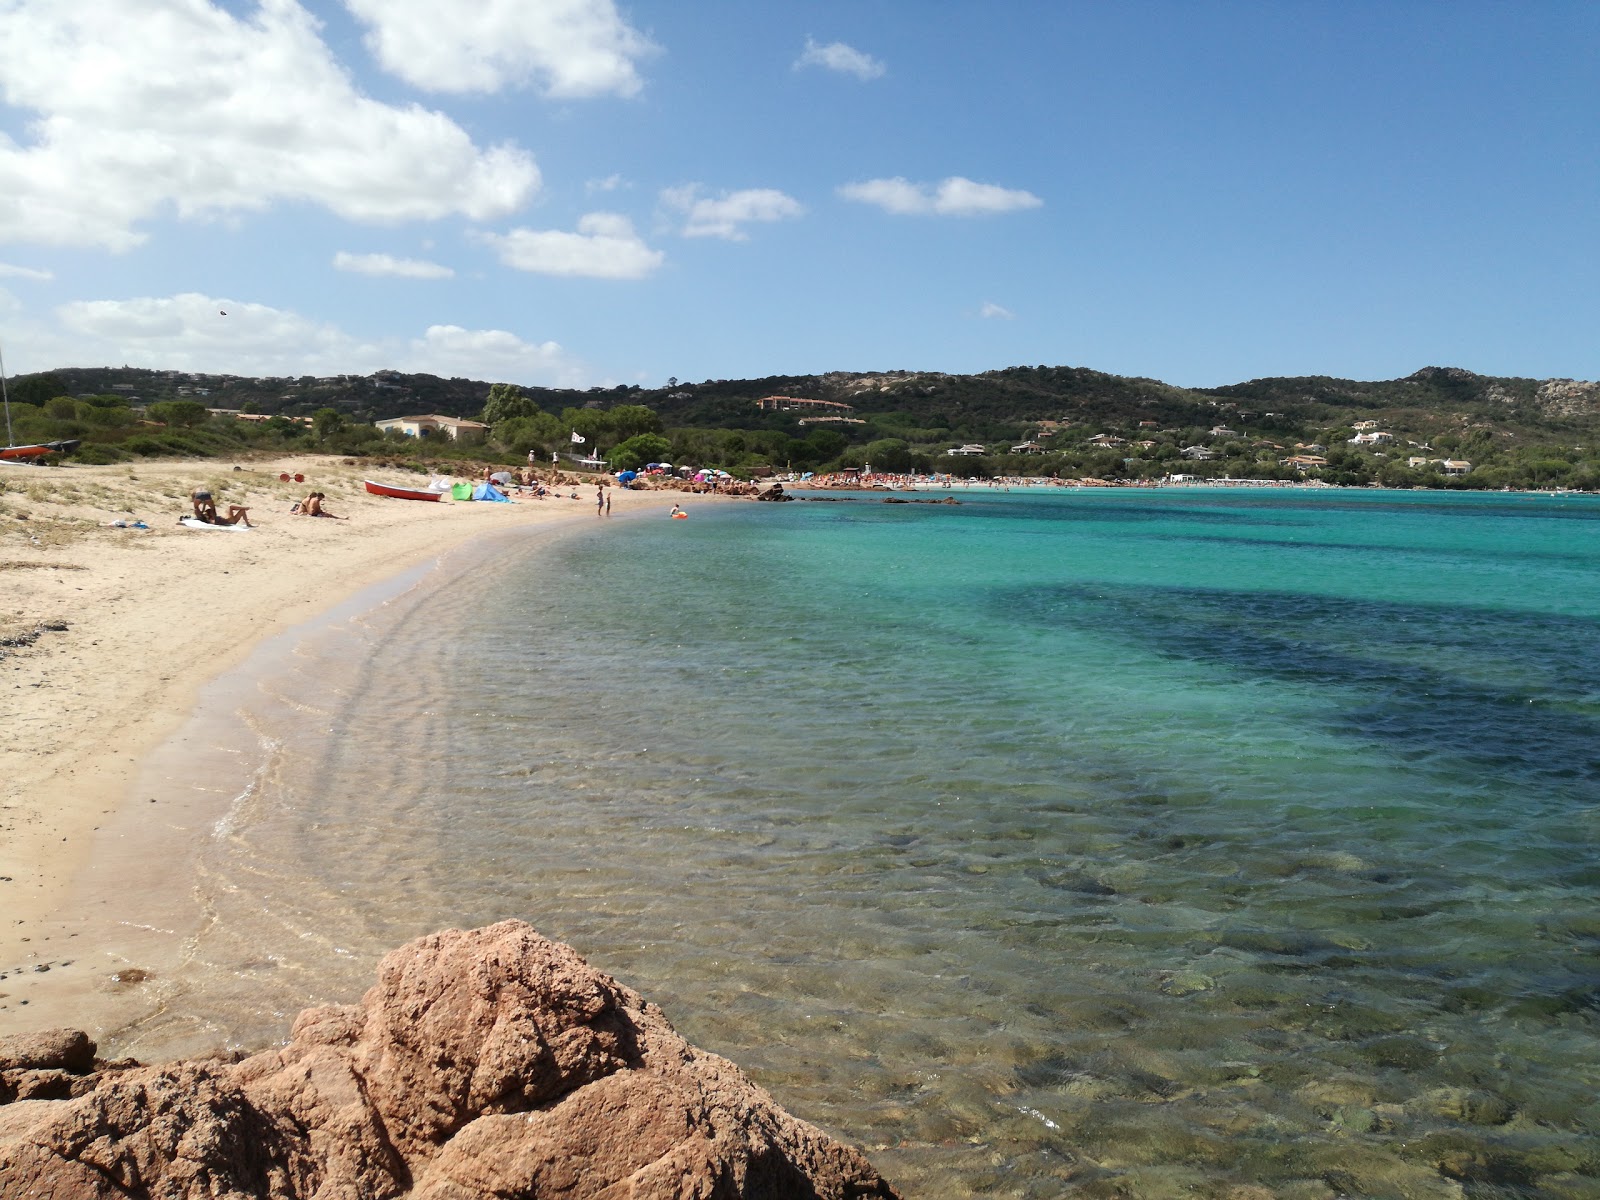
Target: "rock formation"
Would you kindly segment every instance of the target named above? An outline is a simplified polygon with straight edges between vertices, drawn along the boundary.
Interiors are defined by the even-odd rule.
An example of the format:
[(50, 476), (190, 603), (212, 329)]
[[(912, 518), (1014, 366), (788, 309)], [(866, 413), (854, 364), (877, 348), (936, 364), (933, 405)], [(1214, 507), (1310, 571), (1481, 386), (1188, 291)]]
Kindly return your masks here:
[(897, 1195), (860, 1154), (786, 1113), (728, 1061), (695, 1048), (674, 1032), (659, 1009), (521, 922), (507, 921), (486, 929), (432, 934), (387, 955), (361, 1004), (308, 1009), (296, 1019), (288, 1045), (237, 1062), (199, 1061), (156, 1066), (94, 1060), (94, 1046), (81, 1032), (62, 1030), (0, 1040), (0, 1196), (44, 1200), (190, 1200), (490, 1200), (771, 1197), (822, 1200)]

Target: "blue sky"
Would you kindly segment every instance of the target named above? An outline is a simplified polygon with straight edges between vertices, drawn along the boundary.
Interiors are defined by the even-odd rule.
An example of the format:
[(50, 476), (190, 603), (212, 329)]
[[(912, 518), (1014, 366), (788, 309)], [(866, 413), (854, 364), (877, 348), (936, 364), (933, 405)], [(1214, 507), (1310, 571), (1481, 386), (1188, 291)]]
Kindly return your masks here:
[(1600, 377), (1600, 3), (1112, 3), (868, 0), (760, 5), (729, 0), (225, 0), (0, 0), (0, 346), (10, 373), (99, 364), (290, 376), (394, 368), (537, 385), (590, 386), (849, 370), (979, 371), (1021, 364), (1075, 365), (1198, 387), (1298, 373), (1387, 379), (1432, 363), (1499, 375)]

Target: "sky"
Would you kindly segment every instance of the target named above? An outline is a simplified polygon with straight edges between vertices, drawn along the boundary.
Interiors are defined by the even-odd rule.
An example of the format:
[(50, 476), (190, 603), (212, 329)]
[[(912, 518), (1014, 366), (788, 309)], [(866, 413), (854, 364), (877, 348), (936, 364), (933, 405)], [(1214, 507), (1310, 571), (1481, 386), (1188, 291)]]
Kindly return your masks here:
[(846, 371), (978, 372), (1018, 365), (1071, 365), (1200, 388), (1283, 374), (1386, 380), (1435, 364), (1495, 375), (1600, 379), (1600, 2), (886, 0), (0, 0), (0, 349), (7, 372), (122, 365), (242, 375), (322, 375), (392, 369), (537, 386), (604, 387)]

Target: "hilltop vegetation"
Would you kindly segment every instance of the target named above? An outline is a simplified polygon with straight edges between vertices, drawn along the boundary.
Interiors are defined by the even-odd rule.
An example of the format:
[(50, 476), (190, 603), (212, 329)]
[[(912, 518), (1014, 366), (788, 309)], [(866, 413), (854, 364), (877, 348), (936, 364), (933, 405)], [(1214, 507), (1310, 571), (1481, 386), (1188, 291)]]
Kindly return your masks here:
[[(131, 369), (65, 369), (12, 381), (13, 419), (19, 441), (81, 437), (80, 459), (99, 462), (159, 454), (231, 454), (254, 448), (323, 450), (339, 454), (513, 460), (570, 449), (574, 430), (618, 467), (658, 460), (722, 467), (737, 474), (872, 467), (880, 472), (937, 471), (963, 476), (1022, 474), (1135, 481), (1181, 473), (1199, 477), (1314, 478), (1347, 485), (1600, 488), (1600, 383), (1485, 377), (1457, 368), (1428, 367), (1402, 379), (1365, 382), (1319, 377), (1261, 379), (1214, 389), (1188, 389), (1076, 367), (1040, 365), (963, 376), (909, 371), (788, 376), (578, 390), (531, 388), (385, 371), (373, 375), (260, 379)], [(428, 413), (486, 421), (493, 427), (484, 445), (463, 447), (437, 437), (424, 444), (374, 429), (375, 420)], [(817, 411), (759, 409), (755, 401), (768, 395), (831, 401), (853, 408)], [(981, 446), (981, 454), (950, 456), (957, 445)], [(234, 411), (270, 419), (239, 422)]]

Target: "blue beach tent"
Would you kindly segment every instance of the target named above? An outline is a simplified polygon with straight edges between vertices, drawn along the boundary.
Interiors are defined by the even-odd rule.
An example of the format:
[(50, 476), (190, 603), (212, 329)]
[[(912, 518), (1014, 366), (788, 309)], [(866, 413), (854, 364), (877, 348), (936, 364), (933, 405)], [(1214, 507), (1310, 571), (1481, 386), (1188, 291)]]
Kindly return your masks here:
[(472, 495), (473, 501), (489, 501), (510, 502), (509, 497), (502, 493), (490, 482), (484, 481), (477, 486)]

